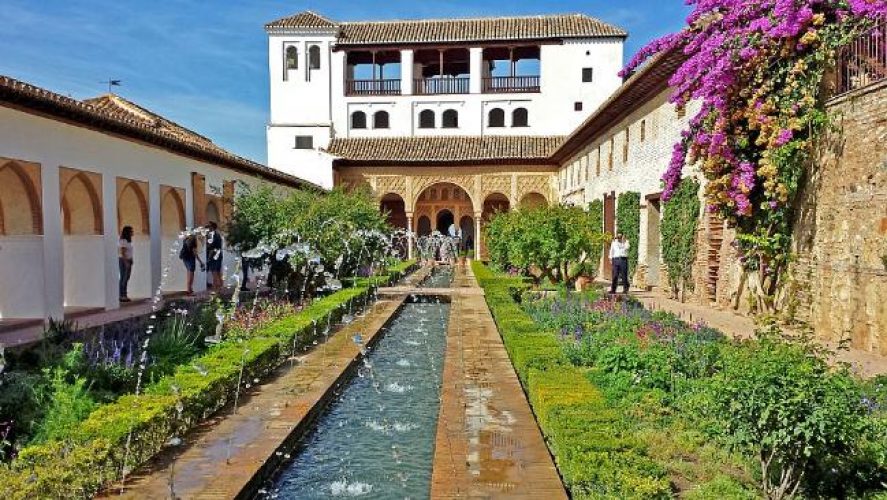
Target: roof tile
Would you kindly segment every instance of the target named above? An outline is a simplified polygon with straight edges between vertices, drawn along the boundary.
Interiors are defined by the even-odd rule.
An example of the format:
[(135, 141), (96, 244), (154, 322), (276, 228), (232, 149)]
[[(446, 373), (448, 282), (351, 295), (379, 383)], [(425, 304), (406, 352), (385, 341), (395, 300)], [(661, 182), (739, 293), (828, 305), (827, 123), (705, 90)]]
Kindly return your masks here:
[(550, 156), (557, 148), (564, 138), (557, 136), (451, 136), (447, 137), (403, 137), (381, 138), (339, 138), (332, 140), (326, 151), (347, 161), (366, 161), (370, 162), (387, 161), (394, 163), (440, 162), (451, 162), (518, 161), (522, 162), (535, 161), (545, 164)]
[(626, 37), (626, 32), (620, 28), (584, 14), (569, 14), (534, 16), (452, 19), (345, 22), (337, 24), (309, 11), (275, 21), (266, 25), (267, 30), (294, 28), (338, 27), (339, 44), (346, 45), (389, 44), (402, 43), (431, 43), (508, 40), (613, 37)]

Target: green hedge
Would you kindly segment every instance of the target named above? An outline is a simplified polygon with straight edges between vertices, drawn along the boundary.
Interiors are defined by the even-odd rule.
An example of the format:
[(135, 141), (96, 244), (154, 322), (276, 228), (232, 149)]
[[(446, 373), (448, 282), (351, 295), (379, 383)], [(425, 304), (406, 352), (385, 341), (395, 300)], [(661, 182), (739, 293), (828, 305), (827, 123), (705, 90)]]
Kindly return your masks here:
[(486, 299), (516, 371), (528, 395), (532, 407), (563, 479), (574, 498), (649, 498), (670, 497), (671, 488), (665, 470), (644, 454), (644, 446), (623, 423), (623, 416), (617, 411), (607, 407), (604, 397), (588, 378), (588, 370), (569, 364), (555, 335), (538, 327), (515, 300), (515, 294), (527, 286), (522, 280), (497, 275), (476, 260), (472, 265), (473, 273), (484, 290)]
[[(180, 366), (175, 373), (147, 386), (141, 396), (127, 395), (98, 409), (76, 427), (64, 441), (46, 443), (24, 448), (13, 463), (0, 467), (0, 497), (17, 499), (91, 497), (104, 485), (119, 478), (123, 467), (134, 468), (156, 455), (171, 437), (179, 435), (229, 402), (235, 393), (242, 365), (244, 381), (264, 377), (279, 365), (291, 351), (293, 346), (309, 344), (316, 334), (315, 325), (327, 320), (337, 321), (350, 304), (366, 299), (373, 288), (366, 285), (344, 289), (314, 302), (296, 314), (275, 321), (257, 330), (252, 337), (241, 342), (226, 342), (214, 347), (189, 365)], [(369, 280), (373, 285), (388, 283), (397, 279), (414, 264), (408, 262), (391, 268), (391, 274)], [(125, 453), (131, 431), (129, 454)]]

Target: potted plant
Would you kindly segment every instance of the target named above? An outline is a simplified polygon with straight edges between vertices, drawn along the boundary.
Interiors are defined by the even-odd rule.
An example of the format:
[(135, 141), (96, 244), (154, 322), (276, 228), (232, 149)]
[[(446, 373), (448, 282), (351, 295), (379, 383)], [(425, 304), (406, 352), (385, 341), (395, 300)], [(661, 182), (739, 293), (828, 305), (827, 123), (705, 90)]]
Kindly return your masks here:
[(597, 270), (589, 263), (583, 263), (575, 282), (576, 291), (584, 291), (593, 281)]
[(459, 250), (459, 264), (463, 266), (465, 265), (466, 261), (467, 251), (463, 250)]

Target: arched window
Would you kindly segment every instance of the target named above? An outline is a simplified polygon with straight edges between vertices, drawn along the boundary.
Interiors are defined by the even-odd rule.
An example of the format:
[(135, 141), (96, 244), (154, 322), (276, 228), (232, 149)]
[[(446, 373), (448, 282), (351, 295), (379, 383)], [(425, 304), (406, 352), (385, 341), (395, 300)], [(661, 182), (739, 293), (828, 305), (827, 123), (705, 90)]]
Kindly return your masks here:
[(425, 109), (419, 113), (419, 128), (429, 129), (430, 128), (435, 128), (435, 115), (434, 111)]
[(362, 111), (357, 111), (351, 114), (351, 129), (367, 129), (367, 121), (366, 114)]
[(298, 69), (298, 49), (295, 45), (291, 45), (286, 48), (285, 67), (286, 70)]
[(373, 127), (376, 129), (389, 129), (389, 113), (385, 111), (379, 111), (374, 114), (373, 119)]
[(495, 108), (490, 110), (488, 116), (488, 127), (492, 128), (505, 127), (505, 115), (504, 111), (500, 108)]
[(526, 108), (515, 108), (512, 113), (512, 127), (528, 127), (528, 112)]
[(458, 128), (458, 112), (452, 109), (448, 109), (443, 112), (442, 119), (442, 128)]
[(316, 45), (312, 45), (309, 49), (309, 69), (320, 69), (320, 47)]

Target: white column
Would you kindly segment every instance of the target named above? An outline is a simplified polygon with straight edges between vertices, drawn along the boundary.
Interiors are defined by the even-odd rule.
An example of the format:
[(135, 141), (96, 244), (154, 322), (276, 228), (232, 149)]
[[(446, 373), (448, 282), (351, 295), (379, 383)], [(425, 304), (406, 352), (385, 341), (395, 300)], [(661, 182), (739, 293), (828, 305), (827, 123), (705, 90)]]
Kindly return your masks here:
[(161, 212), (160, 183), (155, 179), (151, 179), (148, 184), (149, 223), (150, 237), (150, 280), (152, 297), (157, 290), (160, 284), (162, 271), (162, 248), (161, 235), (162, 231), (161, 222)]
[(119, 309), (119, 277), (118, 250), (117, 243), (119, 239), (118, 228), (117, 195), (117, 176), (106, 172), (102, 177), (103, 209), (103, 244), (105, 255), (104, 263), (105, 275), (105, 309)]
[[(61, 211), (61, 199), (58, 161), (54, 160), (41, 162), (42, 203), (43, 219), (43, 259), (44, 281), (44, 310), (46, 319), (64, 319), (64, 244)], [(15, 284), (6, 284), (11, 287)]]
[(478, 47), (476, 48), (470, 48), (470, 73), (469, 92), (473, 94), (480, 94), (482, 91), (483, 63), (483, 49)]
[(408, 252), (407, 259), (413, 259), (414, 252), (413, 248), (414, 244), (413, 229), (413, 213), (406, 213), (407, 220), (408, 242)]
[(481, 214), (475, 213), (475, 259), (480, 261), (481, 257)]
[(413, 93), (413, 85), (414, 51), (410, 49), (400, 50), (401, 56), (401, 95), (409, 95)]

